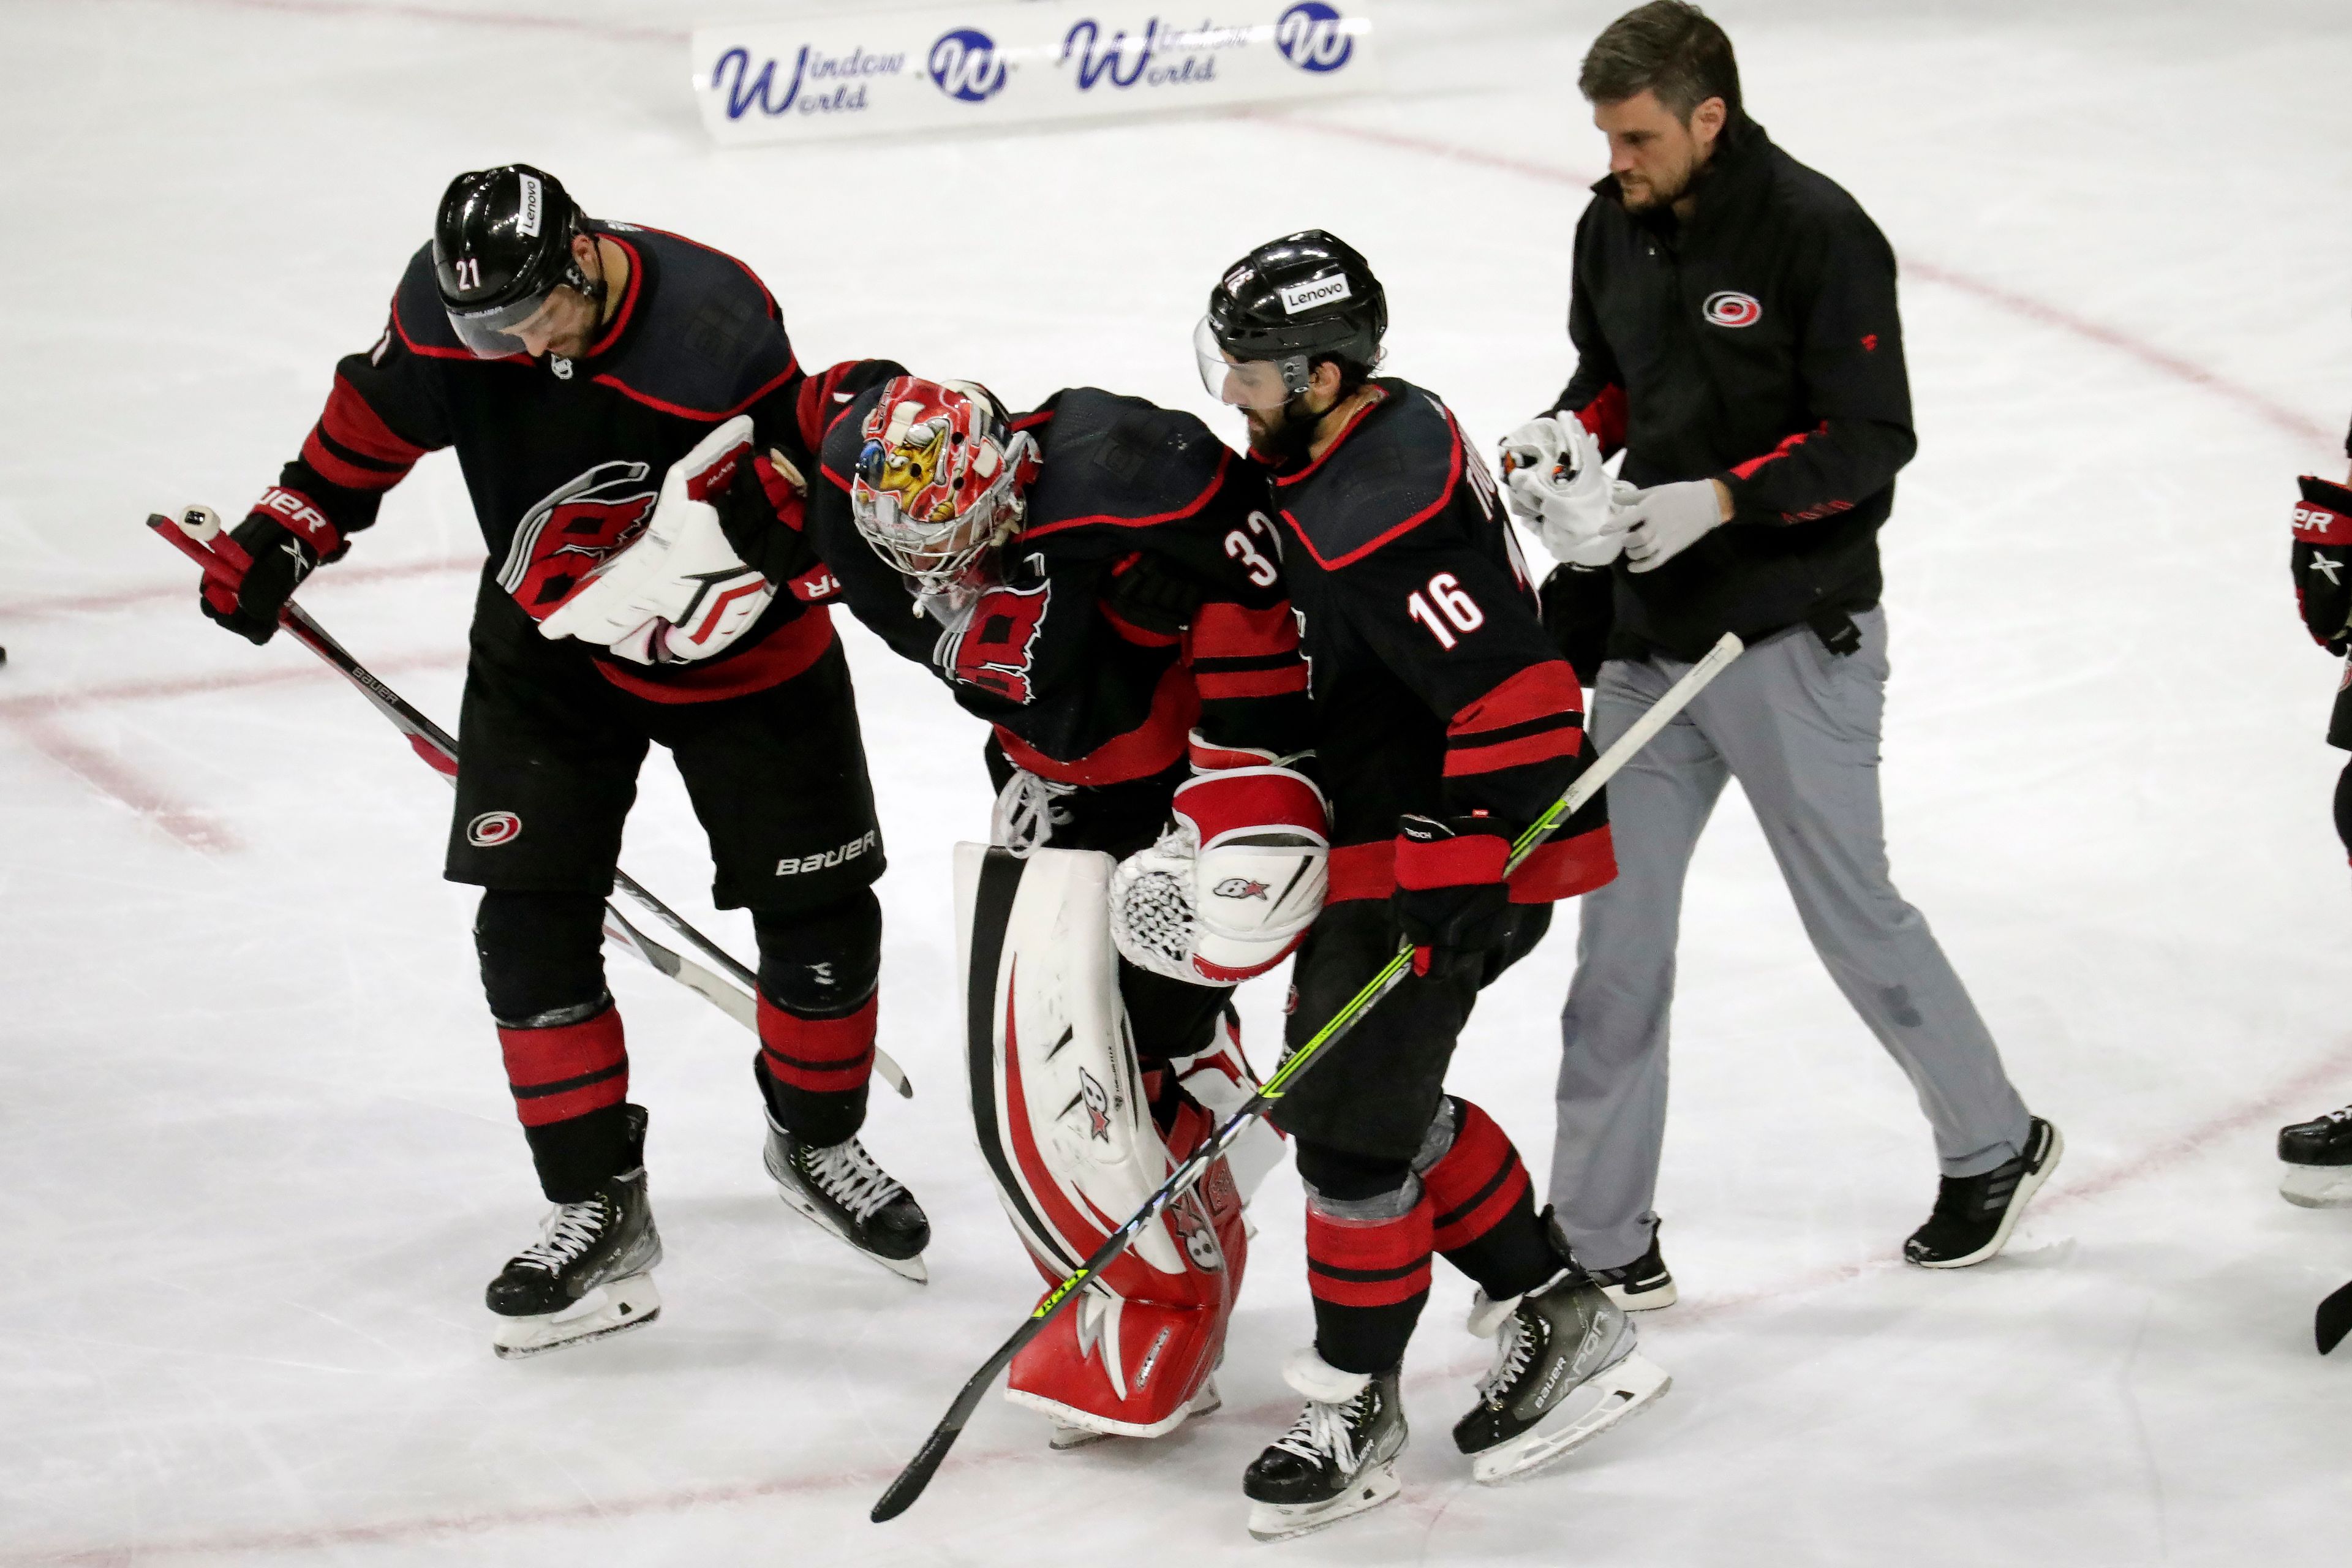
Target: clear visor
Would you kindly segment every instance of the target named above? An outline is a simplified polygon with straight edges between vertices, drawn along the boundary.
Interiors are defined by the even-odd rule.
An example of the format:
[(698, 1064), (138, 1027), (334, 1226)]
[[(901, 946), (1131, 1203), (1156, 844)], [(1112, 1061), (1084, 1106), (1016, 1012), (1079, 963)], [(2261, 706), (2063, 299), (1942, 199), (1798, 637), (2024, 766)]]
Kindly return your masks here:
[(1235, 360), (1220, 344), (1209, 321), (1204, 316), (1196, 327), (1194, 341), (1198, 368), (1205, 389), (1223, 404), (1249, 410), (1269, 411), (1284, 405), (1296, 393), (1286, 382), (1283, 363), (1265, 360)]
[(925, 596), (946, 595), (967, 582), (985, 553), (1017, 529), (1023, 513), (1015, 479), (1022, 464), (1034, 452), (1034, 440), (1025, 431), (1013, 437), (998, 476), (965, 512), (951, 519), (925, 522), (906, 515), (893, 492), (875, 488), (862, 472), (852, 492), (853, 519), (861, 536)]
[(530, 321), (546, 307), (553, 290), (509, 304), (473, 311), (445, 306), (449, 320), (461, 342), (478, 358), (492, 359), (528, 354), (527, 345), (514, 331)]

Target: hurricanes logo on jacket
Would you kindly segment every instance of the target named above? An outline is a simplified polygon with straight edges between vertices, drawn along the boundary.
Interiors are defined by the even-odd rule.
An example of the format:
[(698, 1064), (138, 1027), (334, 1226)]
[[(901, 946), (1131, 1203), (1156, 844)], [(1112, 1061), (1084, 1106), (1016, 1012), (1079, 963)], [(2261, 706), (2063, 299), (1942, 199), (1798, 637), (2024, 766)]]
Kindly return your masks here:
[(517, 529), (497, 580), (534, 618), (544, 618), (587, 574), (633, 542), (650, 521), (658, 491), (646, 484), (650, 467), (645, 462), (617, 459), (599, 463), (560, 486), (528, 510)]
[(1760, 319), (1762, 309), (1760, 302), (1753, 297), (1738, 291), (1722, 290), (1711, 294), (1704, 302), (1703, 314), (1709, 323), (1727, 328), (1743, 328), (1754, 325)]

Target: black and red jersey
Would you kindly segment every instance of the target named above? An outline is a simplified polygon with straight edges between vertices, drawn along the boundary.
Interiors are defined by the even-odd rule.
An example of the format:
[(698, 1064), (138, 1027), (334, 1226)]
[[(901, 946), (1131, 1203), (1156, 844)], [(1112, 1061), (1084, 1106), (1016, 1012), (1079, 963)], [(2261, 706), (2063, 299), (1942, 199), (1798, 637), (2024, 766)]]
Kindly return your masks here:
[[(1260, 469), (1223, 445), (1196, 416), (1091, 388), (1065, 390), (1012, 423), (1039, 443), (1039, 474), (1027, 489), (1024, 527), (999, 552), (997, 580), (951, 640), (929, 615), (918, 615), (909, 585), (856, 531), (849, 493), (867, 417), (885, 390), (878, 384), (827, 416), (805, 521), (811, 543), (837, 575), (851, 611), (902, 654), (941, 673), (961, 706), (988, 721), (1015, 764), (1055, 782), (1097, 786), (1152, 776), (1181, 763), (1193, 728), (1213, 744), (1294, 752), (1308, 744), (1307, 676), (1281, 573), (1281, 543)], [(1202, 595), (1197, 607), (1171, 630), (1143, 625), (1119, 613), (1118, 579), (1149, 559), (1182, 574)]]
[[(630, 262), (615, 312), (583, 359), (477, 358), (458, 342), (440, 302), (429, 244), (413, 257), (395, 293), (386, 331), (372, 350), (341, 360), (322, 416), (260, 505), (328, 556), (374, 521), (381, 498), (428, 450), (455, 447), (488, 553), (476, 614), (476, 639), (537, 638), (536, 626), (584, 574), (631, 542), (650, 520), (665, 472), (723, 419), (748, 413), (761, 444), (802, 451), (793, 404), (803, 380), (772, 297), (742, 262), (676, 236), (620, 223), (591, 222), (592, 232), (619, 247)], [(661, 701), (705, 701), (764, 689), (805, 669), (834, 639), (822, 582), (787, 584), (758, 625), (722, 654), (701, 662), (648, 668), (614, 658), (587, 644), (562, 642), (621, 689)]]
[[(1276, 501), (1295, 539), (1286, 566), (1312, 673), (1319, 769), (1333, 807), (1332, 901), (1386, 896), (1394, 887), (1394, 839), (1402, 813), (1452, 819), (1484, 811), (1511, 837), (1562, 795), (1589, 762), (1579, 679), (1540, 626), (1535, 597), (1488, 469), (1438, 397), (1398, 379), (1372, 381), (1371, 398), (1318, 458), (1275, 475)], [(1598, 799), (1558, 831), (1512, 880), (1516, 901), (1541, 902), (1575, 895), (1609, 880), (1615, 871), (1604, 810)]]

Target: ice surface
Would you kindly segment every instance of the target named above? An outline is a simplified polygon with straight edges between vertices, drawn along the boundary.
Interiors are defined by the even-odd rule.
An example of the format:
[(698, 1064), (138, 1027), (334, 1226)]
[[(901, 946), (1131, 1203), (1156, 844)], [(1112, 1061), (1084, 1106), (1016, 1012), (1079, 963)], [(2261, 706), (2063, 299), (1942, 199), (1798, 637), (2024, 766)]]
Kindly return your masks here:
[[(1043, 1422), (992, 1398), (927, 1500), (882, 1530), (864, 1510), (1034, 1291), (959, 1117), (947, 853), (986, 824), (975, 731), (919, 673), (851, 634), (891, 857), (884, 1034), (920, 1097), (877, 1102), (868, 1142), (927, 1201), (939, 1231), (928, 1290), (890, 1279), (784, 1211), (762, 1177), (745, 1037), (694, 998), (616, 961), (668, 1251), (660, 1324), (523, 1365), (494, 1362), (479, 1289), (540, 1212), (471, 972), (468, 893), (436, 879), (447, 797), (373, 714), (291, 645), (251, 650), (194, 615), (187, 572), (137, 525), (189, 497), (241, 508), (301, 438), (341, 353), (364, 345), (449, 174), (517, 157), (556, 169), (595, 212), (677, 228), (746, 257), (776, 289), (807, 362), (878, 352), (989, 381), (1017, 404), (1084, 382), (1199, 406), (1185, 336), (1217, 269), (1259, 238), (1324, 223), (1369, 252), (1391, 290), (1394, 369), (1443, 392), (1489, 441), (1559, 384), (1570, 232), (1603, 153), (1571, 89), (1575, 59), (1615, 5), (1397, 4), (1391, 96), (1298, 117), (1239, 115), (1045, 133), (715, 153), (684, 90), (686, 9), (627, 0), (525, 0), (456, 20), (388, 0), (0, 5), (0, 1190), (11, 1232), (0, 1310), (0, 1563), (977, 1563), (1253, 1560), (1238, 1472), (1294, 1411), (1277, 1366), (1307, 1329), (1295, 1183), (1274, 1180), (1217, 1415), (1160, 1444), (1048, 1455)], [(1745, 808), (1727, 801), (1693, 877), (1663, 1210), (1685, 1304), (1643, 1327), (1675, 1394), (1557, 1475), (1488, 1491), (1445, 1441), (1483, 1352), (1458, 1327), (1467, 1289), (1443, 1276), (1407, 1371), (1415, 1442), (1398, 1505), (1279, 1552), (1294, 1563), (2242, 1564), (2325, 1561), (2346, 1510), (2352, 1363), (2312, 1355), (2311, 1306), (2352, 1270), (2347, 1221), (2276, 1200), (2271, 1128), (2352, 1096), (2344, 867), (2328, 826), (2330, 668), (2294, 623), (2284, 517), (2296, 471), (2336, 472), (2348, 404), (2352, 24), (2339, 5), (1724, 5), (1757, 117), (1864, 200), (1906, 261), (1906, 318), (1923, 444), (1885, 538), (1896, 660), (1885, 777), (1899, 881), (1929, 914), (2069, 1158), (2005, 1260), (1951, 1276), (1892, 1262), (1934, 1193), (1929, 1142), (1906, 1090), (1814, 963)], [(305, 602), (414, 700), (454, 719), (474, 532), (453, 461), (433, 458)], [(1481, 1007), (1456, 1078), (1542, 1162), (1556, 1012), (1573, 947), (1567, 923)], [(674, 773), (654, 764), (625, 857), (634, 874), (701, 915), (707, 867)], [(1276, 984), (1244, 993), (1258, 1048), (1273, 1041)]]

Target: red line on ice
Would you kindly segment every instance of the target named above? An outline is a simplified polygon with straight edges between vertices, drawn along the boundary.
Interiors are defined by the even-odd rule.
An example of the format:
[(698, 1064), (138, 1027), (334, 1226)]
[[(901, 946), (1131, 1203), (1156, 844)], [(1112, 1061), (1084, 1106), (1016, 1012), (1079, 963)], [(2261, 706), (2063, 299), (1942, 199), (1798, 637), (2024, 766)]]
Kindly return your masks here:
[(209, 853), (233, 852), (243, 847), (232, 832), (198, 810), (176, 800), (121, 759), (71, 736), (40, 713), (9, 705), (0, 712), (28, 743), (71, 773), (189, 847)]
[[(23, 617), (111, 610), (139, 604), (184, 598), (193, 615), (197, 579), (193, 573), (181, 581), (86, 594), (0, 603), (0, 617)], [(337, 565), (320, 582), (329, 584), (362, 584), (480, 570), (480, 559), (398, 563)]]
[[(546, 1504), (304, 1530), (226, 1533), (215, 1537), (81, 1548), (59, 1548), (0, 1557), (0, 1568), (123, 1568), (146, 1560), (380, 1543), (537, 1525), (565, 1525), (682, 1511), (694, 1507), (856, 1489), (877, 1490), (898, 1473), (896, 1464), (717, 1487), (686, 1489), (596, 1503)], [(2273, 1120), (2308, 1096), (2352, 1073), (2352, 1043), (2348, 1043), (2257, 1099), (2075, 1184), (2068, 1184), (2062, 1171), (2028, 1215), (2096, 1199), (2194, 1160), (2224, 1138)], [(1669, 1328), (1696, 1324), (1882, 1273), (1898, 1273), (1904, 1267), (1892, 1254), (1821, 1268), (1768, 1287), (1697, 1302), (1675, 1310)], [(1014, 1464), (1067, 1463), (1031, 1447), (960, 1458), (955, 1470)], [(1465, 1370), (1452, 1366), (1428, 1369), (1408, 1379), (1417, 1384)], [(1292, 1405), (1237, 1413), (1271, 1421)]]

